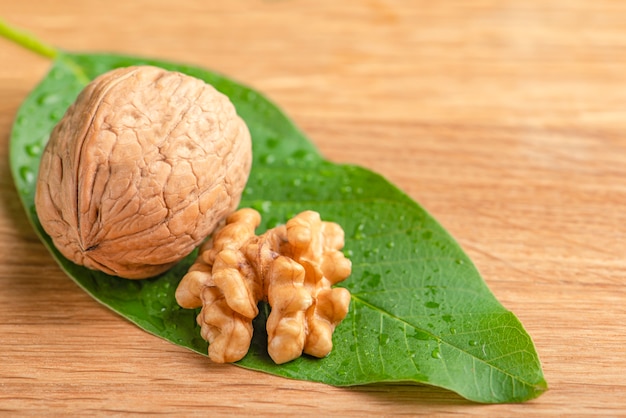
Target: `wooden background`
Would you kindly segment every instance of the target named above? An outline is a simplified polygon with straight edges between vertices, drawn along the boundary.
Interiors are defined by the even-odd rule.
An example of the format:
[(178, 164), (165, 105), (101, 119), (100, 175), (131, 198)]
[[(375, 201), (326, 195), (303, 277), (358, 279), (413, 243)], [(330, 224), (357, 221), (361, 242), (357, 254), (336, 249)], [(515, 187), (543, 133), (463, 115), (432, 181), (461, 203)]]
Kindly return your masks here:
[(626, 2), (611, 0), (474, 0), (458, 1), (406, 0), (273, 0), (203, 1), (0, 0), (0, 16), (50, 43), (69, 50), (114, 51), (188, 62), (223, 72), (267, 94), (287, 112), (330, 160), (360, 164), (383, 174), (431, 212), (462, 244), (499, 300), (518, 315), (536, 343), (551, 390), (527, 404), (485, 406), (473, 404), (441, 389), (409, 385), (377, 385), (345, 389), (269, 376), (228, 365), (210, 365), (207, 359), (147, 334), (93, 301), (60, 271), (27, 223), (8, 169), (8, 142), (11, 125), (19, 104), (47, 71), (51, 63), (0, 38), (0, 415), (86, 413), (237, 415), (420, 415), (530, 416), (603, 414), (626, 416), (626, 257)]

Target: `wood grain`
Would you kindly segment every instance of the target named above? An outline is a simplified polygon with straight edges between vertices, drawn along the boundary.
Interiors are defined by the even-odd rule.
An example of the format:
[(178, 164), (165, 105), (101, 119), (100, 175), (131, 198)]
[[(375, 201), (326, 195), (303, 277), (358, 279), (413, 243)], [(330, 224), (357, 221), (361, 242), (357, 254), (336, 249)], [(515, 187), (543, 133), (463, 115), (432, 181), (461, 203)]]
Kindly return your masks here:
[(200, 0), (112, 2), (89, 0), (21, 0), (2, 3), (2, 17), (67, 50), (115, 51), (182, 61), (217, 70), (261, 90), (286, 110), (330, 160), (363, 165), (383, 174), (430, 211), (456, 237), (480, 269), (497, 298), (518, 315), (536, 343), (551, 390), (532, 402), (516, 405), (475, 405), (441, 389), (410, 385), (376, 385), (343, 389), (267, 376), (233, 366), (208, 364), (207, 359), (148, 335), (93, 301), (59, 270), (26, 221), (8, 169), (8, 137), (19, 104), (47, 70), (49, 62), (0, 39), (0, 415), (81, 414), (255, 415), (352, 416), (370, 415), (563, 416), (597, 415), (626, 416), (626, 257), (626, 3), (608, 0), (554, 0), (549, 2), (512, 0), (471, 0), (460, 2), (369, 0), (358, 1), (252, 0), (205, 2)]

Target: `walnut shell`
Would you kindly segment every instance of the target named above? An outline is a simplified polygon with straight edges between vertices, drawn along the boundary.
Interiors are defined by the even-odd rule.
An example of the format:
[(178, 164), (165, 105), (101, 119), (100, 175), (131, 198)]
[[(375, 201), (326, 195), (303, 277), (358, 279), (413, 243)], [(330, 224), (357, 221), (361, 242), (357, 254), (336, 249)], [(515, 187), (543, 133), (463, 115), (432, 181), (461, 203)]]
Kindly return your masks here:
[(228, 98), (203, 81), (183, 74), (149, 66), (116, 69), (100, 76), (87, 85), (52, 132), (42, 157), (37, 183), (35, 202), (39, 220), (59, 251), (73, 262), (114, 275), (132, 279), (146, 278), (163, 272), (188, 254), (206, 238), (227, 215), (236, 209), (249, 174), (252, 155), (250, 133)]

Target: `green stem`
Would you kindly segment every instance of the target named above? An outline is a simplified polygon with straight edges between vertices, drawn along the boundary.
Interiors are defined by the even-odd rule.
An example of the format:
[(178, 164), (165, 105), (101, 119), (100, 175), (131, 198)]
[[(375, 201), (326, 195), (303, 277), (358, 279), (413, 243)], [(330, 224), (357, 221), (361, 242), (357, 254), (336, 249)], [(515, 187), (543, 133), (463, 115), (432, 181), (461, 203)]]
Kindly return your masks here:
[(0, 36), (4, 37), (46, 58), (55, 59), (59, 52), (53, 47), (40, 41), (36, 37), (31, 34), (8, 25), (4, 20), (0, 19)]

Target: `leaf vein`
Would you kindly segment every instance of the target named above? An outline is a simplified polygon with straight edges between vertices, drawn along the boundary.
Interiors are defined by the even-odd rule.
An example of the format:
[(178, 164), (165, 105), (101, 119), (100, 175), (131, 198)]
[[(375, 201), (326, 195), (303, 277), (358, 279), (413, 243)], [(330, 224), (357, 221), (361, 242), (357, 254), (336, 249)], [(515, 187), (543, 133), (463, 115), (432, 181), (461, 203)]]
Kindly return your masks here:
[(392, 319), (409, 326), (427, 335), (438, 342), (440, 344), (444, 344), (465, 354), (488, 367), (492, 374), (495, 370), (501, 374), (532, 388), (534, 385), (524, 380), (517, 376), (515, 376), (505, 370), (490, 363), (489, 364), (489, 359), (483, 359), (462, 348), (447, 341), (427, 330), (423, 328), (420, 328), (395, 315), (390, 312), (375, 306), (365, 300), (353, 295), (353, 299), (359, 302), (368, 308), (378, 312), (382, 315), (386, 315)]

